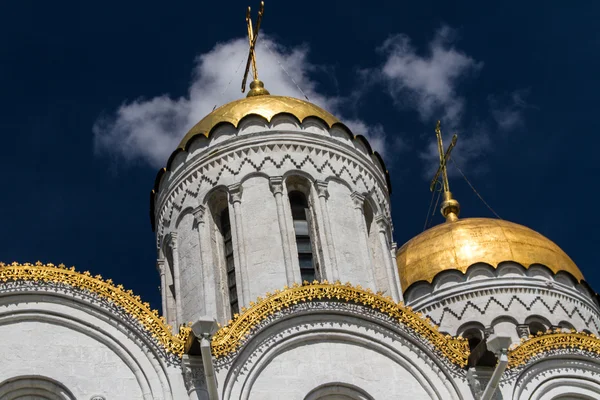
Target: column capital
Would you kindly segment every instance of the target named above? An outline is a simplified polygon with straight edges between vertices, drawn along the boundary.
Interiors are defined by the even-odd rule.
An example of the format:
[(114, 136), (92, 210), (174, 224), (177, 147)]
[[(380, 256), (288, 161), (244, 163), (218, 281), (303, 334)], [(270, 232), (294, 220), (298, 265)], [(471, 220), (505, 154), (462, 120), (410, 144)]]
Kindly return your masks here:
[(520, 339), (521, 338), (528, 338), (530, 333), (529, 326), (525, 324), (521, 324), (516, 326), (517, 333)]
[(381, 214), (379, 214), (375, 217), (375, 221), (377, 224), (379, 231), (382, 232), (386, 233), (390, 227), (390, 223), (388, 219), (385, 215)]
[(232, 204), (235, 203), (240, 203), (241, 201), (242, 194), (243, 190), (241, 183), (237, 183), (232, 185), (228, 186), (228, 189), (230, 197), (230, 201)]
[(361, 210), (362, 211), (365, 199), (365, 196), (361, 194), (358, 192), (353, 192), (351, 195), (354, 205), (354, 207)]
[(323, 197), (327, 199), (329, 197), (328, 186), (328, 182), (320, 180), (316, 180), (318, 181), (315, 181), (315, 186), (317, 193), (318, 197)]
[(283, 177), (281, 176), (277, 176), (275, 177), (271, 177), (269, 178), (270, 188), (272, 192), (274, 195), (283, 193)]
[(159, 273), (161, 275), (165, 274), (165, 261), (163, 258), (159, 258), (158, 260), (157, 258), (156, 266)]
[(173, 250), (177, 248), (177, 232), (170, 232), (168, 236), (168, 244), (171, 248)]
[(207, 386), (204, 368), (201, 357), (199, 356), (190, 356), (185, 354), (182, 359), (182, 365), (185, 388), (189, 391), (187, 392), (203, 390), (201, 391), (207, 391)]
[(199, 205), (194, 209), (193, 208), (192, 213), (197, 224), (204, 223), (204, 219), (206, 210), (206, 207), (203, 205)]

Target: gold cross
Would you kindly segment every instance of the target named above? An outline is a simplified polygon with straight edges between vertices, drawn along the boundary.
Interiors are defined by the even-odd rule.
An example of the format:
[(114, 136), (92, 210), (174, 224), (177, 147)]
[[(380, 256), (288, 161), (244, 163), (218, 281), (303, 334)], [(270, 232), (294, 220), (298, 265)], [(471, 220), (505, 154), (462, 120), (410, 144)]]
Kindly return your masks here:
[(257, 66), (256, 68), (255, 46), (258, 34), (264, 11), (264, 1), (261, 1), (260, 6), (258, 13), (256, 24), (253, 30), (252, 23), (250, 14), (252, 9), (248, 7), (246, 15), (247, 28), (248, 32), (249, 48), (249, 52), (241, 89), (242, 93), (245, 93), (247, 79), (251, 64), (252, 66), (254, 80), (258, 80)]
[(440, 160), (440, 164), (436, 173), (431, 183), (430, 187), (430, 191), (434, 190), (435, 186), (438, 181), (440, 174), (442, 175), (442, 190), (445, 192), (450, 192), (449, 187), (447, 172), (447, 163), (450, 158), (451, 152), (456, 144), (457, 140), (457, 134), (453, 135), (452, 140), (444, 155), (442, 136), (441, 135), (441, 126), (440, 121), (437, 121), (435, 132), (436, 132), (439, 156)]

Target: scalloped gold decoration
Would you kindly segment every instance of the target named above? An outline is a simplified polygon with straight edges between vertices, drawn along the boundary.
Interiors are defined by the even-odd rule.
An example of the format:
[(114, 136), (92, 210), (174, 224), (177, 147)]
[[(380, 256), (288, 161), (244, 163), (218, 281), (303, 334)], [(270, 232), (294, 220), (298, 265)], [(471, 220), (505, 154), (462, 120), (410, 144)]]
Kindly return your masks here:
[(177, 335), (173, 335), (169, 327), (163, 317), (159, 317), (158, 311), (150, 308), (148, 303), (142, 302), (139, 296), (134, 296), (131, 290), (124, 290), (122, 285), (114, 285), (110, 279), (105, 280), (99, 275), (93, 278), (88, 271), (82, 273), (76, 272), (74, 267), (67, 268), (62, 264), (56, 266), (52, 264), (43, 264), (39, 261), (34, 264), (25, 263), (21, 264), (14, 262), (10, 266), (0, 262), (0, 282), (15, 281), (35, 281), (61, 283), (78, 289), (87, 290), (111, 302), (120, 307), (127, 313), (133, 317), (169, 352), (181, 356), (184, 350), (184, 346), (192, 329), (186, 326), (181, 326)]
[(270, 96), (258, 96), (239, 99), (226, 104), (213, 111), (192, 127), (179, 144), (178, 148), (185, 149), (189, 140), (198, 134), (202, 134), (208, 136), (211, 130), (217, 125), (223, 122), (229, 123), (236, 127), (243, 118), (252, 114), (260, 116), (270, 122), (274, 116), (281, 114), (291, 114), (301, 121), (308, 117), (316, 117), (324, 121), (330, 128), (340, 121), (328, 112), (313, 104), (302, 100), (290, 97), (269, 95)]
[(400, 303), (396, 303), (389, 297), (349, 284), (333, 283), (313, 281), (312, 283), (305, 282), (303, 286), (295, 285), (282, 291), (276, 291), (265, 298), (260, 298), (241, 314), (234, 317), (233, 321), (218, 330), (212, 338), (212, 352), (215, 357), (221, 357), (236, 351), (240, 346), (242, 341), (254, 327), (269, 316), (277, 312), (300, 302), (324, 299), (333, 299), (365, 305), (388, 315), (415, 332), (429, 342), (444, 356), (451, 362), (462, 367), (466, 365), (469, 354), (468, 342), (461, 337), (453, 337), (440, 333), (436, 327), (427, 319)]
[(570, 333), (557, 331), (548, 331), (534, 336), (532, 335), (513, 348), (508, 352), (509, 362), (509, 368), (514, 368), (524, 365), (533, 357), (551, 350), (570, 348), (593, 352), (600, 355), (600, 339), (593, 334), (571, 331)]

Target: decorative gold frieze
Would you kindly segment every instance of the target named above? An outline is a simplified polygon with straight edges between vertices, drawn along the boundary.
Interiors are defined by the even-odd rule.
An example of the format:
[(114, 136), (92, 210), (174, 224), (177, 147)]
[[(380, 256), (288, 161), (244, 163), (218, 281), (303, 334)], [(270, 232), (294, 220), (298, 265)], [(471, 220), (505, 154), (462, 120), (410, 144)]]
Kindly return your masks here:
[(88, 271), (81, 273), (77, 272), (74, 267), (67, 268), (62, 264), (56, 266), (52, 264), (43, 264), (39, 262), (32, 264), (27, 263), (21, 264), (14, 262), (8, 265), (0, 262), (0, 282), (15, 281), (28, 281), (63, 284), (79, 289), (88, 291), (120, 307), (128, 314), (133, 317), (164, 347), (166, 351), (180, 356), (183, 354), (184, 346), (190, 334), (190, 328), (186, 326), (181, 326), (177, 335), (171, 334), (171, 327), (167, 325), (165, 319), (159, 315), (157, 310), (151, 309), (149, 303), (141, 301), (140, 297), (133, 294), (132, 290), (125, 290), (122, 285), (114, 285), (111, 279), (104, 280), (100, 275), (92, 276)]
[(600, 338), (592, 334), (571, 330), (571, 332), (563, 332), (559, 329), (552, 331), (548, 331), (534, 336), (530, 334), (529, 338), (523, 338), (520, 343), (513, 347), (508, 353), (509, 361), (509, 368), (515, 368), (526, 364), (531, 358), (549, 351), (569, 348), (583, 351), (592, 352), (600, 355)]
[(432, 344), (439, 352), (453, 363), (462, 366), (466, 365), (469, 353), (467, 341), (461, 337), (453, 337), (440, 333), (437, 326), (433, 324), (421, 314), (414, 311), (401, 303), (395, 303), (391, 298), (351, 284), (332, 283), (315, 281), (301, 286), (297, 284), (291, 287), (284, 287), (284, 290), (266, 294), (266, 298), (258, 298), (256, 302), (252, 302), (247, 310), (242, 308), (240, 315), (235, 315), (233, 320), (216, 332), (212, 340), (212, 352), (215, 357), (225, 356), (237, 350), (250, 331), (262, 321), (279, 311), (299, 303), (317, 300), (331, 300), (351, 302), (373, 308), (391, 317), (411, 330)]

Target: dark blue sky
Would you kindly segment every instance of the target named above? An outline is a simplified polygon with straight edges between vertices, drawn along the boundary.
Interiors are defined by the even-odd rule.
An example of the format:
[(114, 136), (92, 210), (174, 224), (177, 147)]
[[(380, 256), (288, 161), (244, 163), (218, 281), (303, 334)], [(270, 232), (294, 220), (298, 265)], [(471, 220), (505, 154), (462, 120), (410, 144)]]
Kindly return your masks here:
[[(464, 169), (473, 184), (502, 218), (528, 226), (551, 238), (572, 257), (596, 291), (600, 286), (600, 274), (595, 267), (600, 219), (595, 179), (599, 169), (600, 129), (598, 110), (600, 58), (600, 3), (586, 2), (558, 6), (547, 2), (503, 2), (494, 6), (483, 2), (367, 2), (341, 1), (293, 3), (278, 1), (267, 2), (263, 30), (281, 45), (292, 47), (307, 45), (309, 62), (326, 67), (312, 72), (318, 93), (356, 100), (344, 115), (384, 127), (389, 143), (403, 142), (386, 153), (394, 190), (392, 197), (396, 241), (400, 245), (422, 231), (430, 197), (422, 153), (434, 137), (435, 117), (425, 119), (410, 102), (415, 100), (404, 92), (391, 97), (389, 84), (375, 76), (389, 54), (380, 48), (386, 39), (401, 33), (409, 37), (417, 57), (427, 57), (428, 45), (442, 26), (453, 28), (453, 48), (480, 64), (478, 68), (457, 78), (453, 95), (465, 101), (458, 146), (466, 146), (484, 132), (491, 143), (477, 155), (473, 155)], [(155, 266), (156, 252), (148, 215), (149, 197), (157, 169), (142, 162), (117, 162), (111, 157), (95, 152), (92, 127), (100, 116), (111, 115), (123, 102), (162, 95), (187, 96), (196, 56), (210, 51), (216, 43), (243, 37), (245, 6), (258, 6), (257, 1), (199, 2), (144, 1), (64, 2), (19, 1), (0, 7), (0, 131), (3, 135), (0, 150), (4, 170), (0, 240), (0, 261), (63, 263), (114, 279), (159, 307), (158, 277)], [(462, 217), (493, 216), (458, 175), (450, 184), (462, 206)], [(519, 122), (502, 131), (493, 111), (512, 112)], [(436, 210), (435, 223), (443, 222)]]

